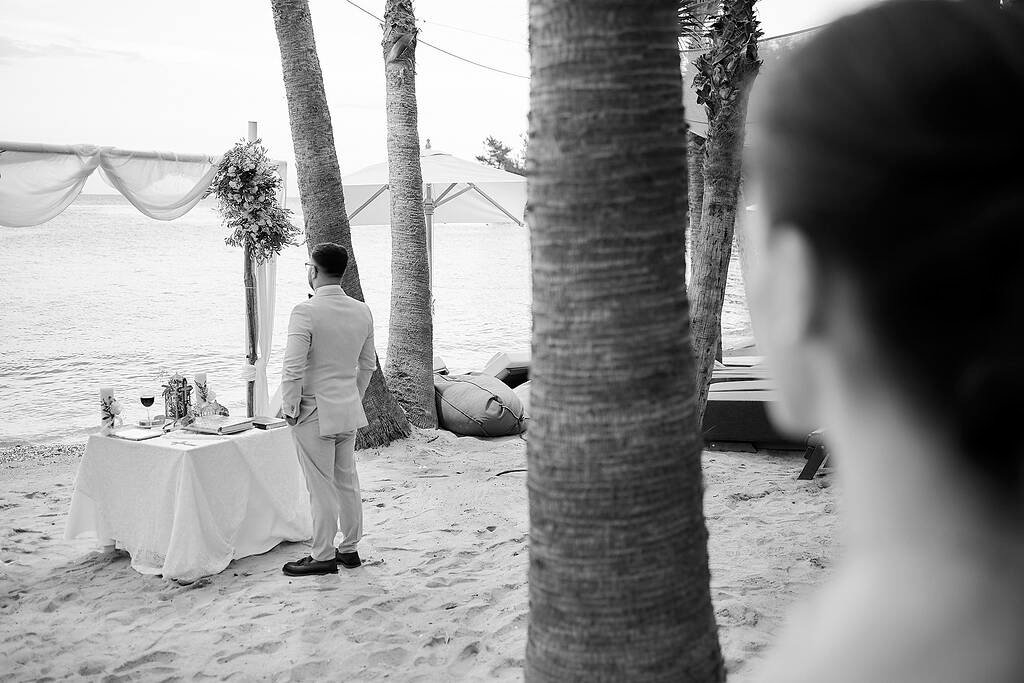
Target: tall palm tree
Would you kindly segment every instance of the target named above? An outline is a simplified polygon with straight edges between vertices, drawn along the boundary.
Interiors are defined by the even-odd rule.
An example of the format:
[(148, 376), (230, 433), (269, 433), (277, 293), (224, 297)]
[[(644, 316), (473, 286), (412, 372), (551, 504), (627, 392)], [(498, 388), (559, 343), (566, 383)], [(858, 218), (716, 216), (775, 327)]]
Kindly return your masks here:
[(687, 132), (687, 158), (689, 199), (688, 206), (688, 242), (690, 241), (700, 222), (703, 202), (704, 186), (705, 138), (692, 132)]
[[(363, 297), (345, 204), (339, 164), (321, 70), (317, 54), (308, 0), (270, 0), (279, 44), (307, 243), (309, 248), (323, 242), (334, 242), (344, 246), (351, 258), (342, 283), (347, 294), (361, 301)], [(369, 424), (357, 433), (357, 448), (379, 447), (410, 434), (409, 421), (388, 388), (379, 367), (372, 377), (363, 401)]]
[(437, 423), (433, 378), (433, 359), (430, 275), (423, 204), (423, 192), (419, 145), (415, 83), (416, 28), (412, 0), (386, 0), (383, 46), (386, 84), (387, 140), (391, 205), (390, 210), (392, 240), (391, 261), (392, 275), (391, 310), (386, 371), (387, 381), (414, 425), (425, 428), (437, 428)]
[(721, 681), (724, 671), (710, 597), (705, 524), (702, 509), (701, 439), (695, 418), (693, 357), (690, 351), (684, 244), (687, 193), (686, 144), (674, 0), (530, 0), (531, 107), (527, 170), (533, 277), (532, 418), (528, 451), (530, 531), (530, 612), (525, 674), (530, 681), (601, 680)]
[(705, 186), (700, 221), (691, 237), (691, 268), (690, 291), (693, 314), (693, 348), (697, 363), (698, 416), (702, 421), (715, 359), (719, 352), (721, 337), (721, 321), (738, 203), (747, 103), (751, 87), (760, 65), (757, 50), (757, 40), (761, 35), (754, 11), (755, 0), (723, 0), (721, 11), (715, 19), (708, 36), (709, 51), (696, 59), (694, 85), (698, 94), (698, 103), (704, 104), (708, 118), (708, 133), (705, 145)]

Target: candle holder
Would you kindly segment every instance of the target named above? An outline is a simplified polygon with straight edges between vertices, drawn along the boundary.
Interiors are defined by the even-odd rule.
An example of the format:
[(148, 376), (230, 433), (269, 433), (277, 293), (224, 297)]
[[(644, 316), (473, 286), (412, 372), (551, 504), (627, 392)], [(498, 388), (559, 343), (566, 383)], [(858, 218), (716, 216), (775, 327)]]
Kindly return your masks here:
[(105, 388), (100, 390), (101, 426), (101, 434), (106, 435), (110, 434), (114, 429), (122, 423), (122, 419), (119, 417), (122, 411), (120, 403), (114, 398), (112, 389)]

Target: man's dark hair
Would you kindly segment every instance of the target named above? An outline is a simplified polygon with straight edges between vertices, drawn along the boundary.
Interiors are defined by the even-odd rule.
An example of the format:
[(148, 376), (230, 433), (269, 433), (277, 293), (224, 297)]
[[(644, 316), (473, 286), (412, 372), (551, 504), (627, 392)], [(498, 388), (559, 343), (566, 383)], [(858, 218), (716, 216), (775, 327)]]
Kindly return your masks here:
[(312, 249), (311, 254), (312, 261), (327, 275), (333, 277), (342, 277), (345, 272), (349, 257), (346, 249), (342, 246), (335, 243), (325, 242), (317, 245)]
[[(1024, 88), (1024, 14), (980, 3), (915, 0), (883, 3), (832, 23), (797, 51), (763, 91), (772, 95), (754, 116), (760, 123), (760, 168), (770, 223), (799, 230), (810, 244), (822, 273), (847, 273), (856, 286), (863, 317), (891, 372), (962, 444), (971, 467), (1001, 489), (1019, 496), (1024, 479), (1024, 447), (1003, 445), (998, 426), (1017, 423), (1020, 403), (1011, 388), (1024, 384), (1024, 358), (1018, 343), (1021, 305), (1024, 300), (1024, 276), (1019, 268), (999, 266), (999, 254), (1020, 254), (1024, 248), (1024, 137), (1019, 133), (1024, 111), (1020, 94)], [(985, 111), (996, 113), (977, 125), (966, 125), (945, 98), (968, 83), (972, 93), (985, 93)], [(943, 332), (961, 316), (984, 324), (969, 327), (965, 338)], [(974, 170), (961, 174), (948, 173), (952, 159)]]

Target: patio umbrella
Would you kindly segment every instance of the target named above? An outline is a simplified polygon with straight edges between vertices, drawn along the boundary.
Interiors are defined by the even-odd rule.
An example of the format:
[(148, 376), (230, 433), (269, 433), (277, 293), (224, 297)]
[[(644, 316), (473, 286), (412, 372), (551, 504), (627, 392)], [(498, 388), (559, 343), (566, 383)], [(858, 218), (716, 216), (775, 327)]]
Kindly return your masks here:
[[(421, 155), (421, 167), (424, 186), (424, 207), (428, 252), (432, 265), (432, 230), (434, 221), (441, 223), (513, 223), (522, 226), (526, 199), (526, 178), (489, 166), (459, 158), (439, 150), (431, 149), (429, 143)], [(388, 166), (386, 162), (366, 167), (343, 178), (346, 204), (350, 211), (349, 220), (352, 225), (390, 225), (390, 202)]]

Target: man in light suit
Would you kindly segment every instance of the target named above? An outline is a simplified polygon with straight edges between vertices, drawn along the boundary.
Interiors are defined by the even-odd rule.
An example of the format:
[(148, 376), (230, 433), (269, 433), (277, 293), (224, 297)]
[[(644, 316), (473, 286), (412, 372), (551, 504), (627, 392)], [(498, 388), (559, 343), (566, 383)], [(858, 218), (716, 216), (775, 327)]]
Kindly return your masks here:
[[(339, 563), (349, 569), (361, 564), (356, 548), (362, 534), (362, 513), (360, 489), (354, 458), (355, 431), (368, 423), (362, 407), (362, 399), (376, 365), (372, 315), (367, 305), (346, 295), (340, 283), (348, 262), (348, 254), (341, 245), (323, 242), (312, 249), (307, 276), (314, 295), (294, 308), (290, 318), (282, 377), (282, 413), (292, 428), (292, 434), (310, 495), (313, 525), (313, 541), (310, 555), (284, 565), (283, 572), (290, 576), (337, 574)], [(340, 523), (343, 540), (336, 550), (333, 544)]]

